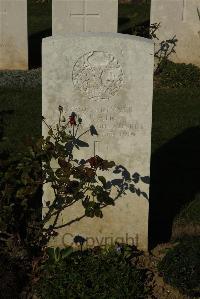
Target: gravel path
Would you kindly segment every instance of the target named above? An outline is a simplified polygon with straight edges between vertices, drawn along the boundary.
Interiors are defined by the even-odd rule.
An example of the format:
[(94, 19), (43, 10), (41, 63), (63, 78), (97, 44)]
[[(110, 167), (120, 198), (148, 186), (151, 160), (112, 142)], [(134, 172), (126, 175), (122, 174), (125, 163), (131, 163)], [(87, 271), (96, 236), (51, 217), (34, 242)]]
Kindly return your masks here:
[(34, 88), (41, 87), (42, 80), (41, 77), (41, 68), (37, 68), (39, 69), (34, 69), (26, 71), (0, 71), (0, 89), (1, 87), (8, 88)]

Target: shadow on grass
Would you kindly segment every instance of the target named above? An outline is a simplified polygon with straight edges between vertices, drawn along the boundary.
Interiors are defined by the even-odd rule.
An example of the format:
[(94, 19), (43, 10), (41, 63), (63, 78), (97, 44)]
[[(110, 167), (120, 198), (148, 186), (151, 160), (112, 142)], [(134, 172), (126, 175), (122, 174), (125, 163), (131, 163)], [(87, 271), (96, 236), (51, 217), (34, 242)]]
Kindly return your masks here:
[(150, 196), (149, 243), (150, 248), (151, 248), (160, 243), (169, 241), (171, 237), (172, 225), (174, 218), (185, 204), (193, 200), (196, 194), (200, 192), (200, 127), (192, 127), (187, 129), (157, 150), (152, 156), (151, 161), (151, 173)]
[(7, 116), (8, 118), (8, 115), (12, 115), (14, 112), (14, 110), (12, 109), (8, 110), (4, 110), (0, 111), (0, 142), (5, 136), (5, 130), (6, 124), (5, 122)]
[(49, 29), (39, 32), (35, 34), (30, 35), (29, 38), (28, 42), (29, 48), (29, 69), (37, 68), (41, 67), (42, 63), (42, 39), (44, 38), (52, 35), (52, 30), (50, 27)]

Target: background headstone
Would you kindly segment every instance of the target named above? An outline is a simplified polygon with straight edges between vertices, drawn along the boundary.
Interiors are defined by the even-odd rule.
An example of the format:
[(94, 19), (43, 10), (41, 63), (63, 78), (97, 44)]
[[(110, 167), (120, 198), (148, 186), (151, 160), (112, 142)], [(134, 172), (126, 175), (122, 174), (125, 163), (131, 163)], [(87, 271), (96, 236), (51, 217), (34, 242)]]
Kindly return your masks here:
[(52, 0), (52, 35), (79, 32), (117, 32), (118, 22), (118, 0)]
[[(69, 34), (64, 37), (59, 36), (43, 39), (43, 50), (42, 61), (43, 73), (42, 77), (43, 87), (43, 115), (49, 124), (55, 123), (58, 119), (57, 109), (60, 104), (67, 111), (66, 118), (73, 110), (83, 118), (82, 133), (93, 124), (100, 135), (95, 137), (87, 135), (82, 139), (91, 146), (76, 152), (75, 157), (87, 159), (94, 155), (93, 148), (96, 140), (96, 154), (105, 159), (115, 161), (116, 164), (122, 164), (132, 175), (135, 171), (144, 176), (149, 176), (150, 170), (151, 134), (152, 110), (153, 70), (153, 55), (154, 47), (152, 41), (139, 37), (110, 33), (82, 33), (78, 34)], [(104, 217), (100, 219), (94, 218), (86, 218), (66, 228), (62, 228), (52, 244), (56, 246), (63, 246), (74, 240), (72, 236), (79, 235), (89, 238), (91, 245), (97, 245), (101, 241), (103, 246), (107, 239), (122, 241), (136, 245), (141, 249), (146, 250), (148, 242), (148, 211), (149, 205), (148, 200), (143, 197), (138, 197), (134, 194), (129, 192), (126, 196), (117, 200), (116, 206), (106, 207), (103, 211)], [(79, 203), (65, 210), (60, 220), (61, 224), (82, 215), (83, 211), (82, 203)], [(52, 190), (47, 185), (44, 189), (44, 202), (53, 198)], [(149, 194), (148, 185), (143, 184), (141, 188)], [(43, 135), (45, 136), (47, 132), (43, 126)], [(65, 238), (69, 237), (68, 242)]]
[(154, 33), (160, 38), (158, 42), (155, 38), (156, 45), (156, 49), (160, 48), (159, 47), (159, 42), (173, 38), (176, 34), (177, 41), (177, 45), (175, 49), (176, 53), (174, 53), (168, 58), (174, 62), (183, 63), (191, 63), (196, 65), (200, 67), (200, 0), (151, 0), (151, 24), (156, 23), (160, 23), (160, 29)]
[(24, 70), (28, 69), (28, 50), (27, 17), (27, 0), (0, 0), (0, 69), (16, 70), (18, 69)]

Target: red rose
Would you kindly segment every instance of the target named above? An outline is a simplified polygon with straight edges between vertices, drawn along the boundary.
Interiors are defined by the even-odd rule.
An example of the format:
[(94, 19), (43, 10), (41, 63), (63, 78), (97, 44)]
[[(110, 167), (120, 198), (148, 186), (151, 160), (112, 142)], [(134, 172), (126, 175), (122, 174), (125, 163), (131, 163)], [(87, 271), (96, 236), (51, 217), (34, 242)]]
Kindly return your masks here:
[(70, 126), (75, 125), (76, 125), (76, 122), (75, 115), (71, 115), (70, 117), (69, 115), (69, 123), (72, 125)]

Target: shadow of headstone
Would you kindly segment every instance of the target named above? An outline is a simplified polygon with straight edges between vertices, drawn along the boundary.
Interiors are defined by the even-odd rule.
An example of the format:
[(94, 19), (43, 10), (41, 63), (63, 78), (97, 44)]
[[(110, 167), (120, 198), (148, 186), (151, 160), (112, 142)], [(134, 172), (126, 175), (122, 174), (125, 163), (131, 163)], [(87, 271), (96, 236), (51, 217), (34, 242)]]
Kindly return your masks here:
[(44, 38), (52, 35), (52, 29), (50, 28), (46, 30), (45, 30), (29, 36), (28, 42), (29, 50), (29, 69), (42, 67), (41, 66), (42, 64), (42, 39)]
[(149, 243), (150, 247), (153, 247), (159, 243), (167, 242), (171, 239), (172, 225), (174, 218), (179, 212), (182, 207), (188, 202), (192, 201), (200, 190), (200, 127), (192, 127), (187, 129), (181, 134), (177, 136), (161, 147), (152, 155), (151, 164), (150, 204), (149, 225)]

